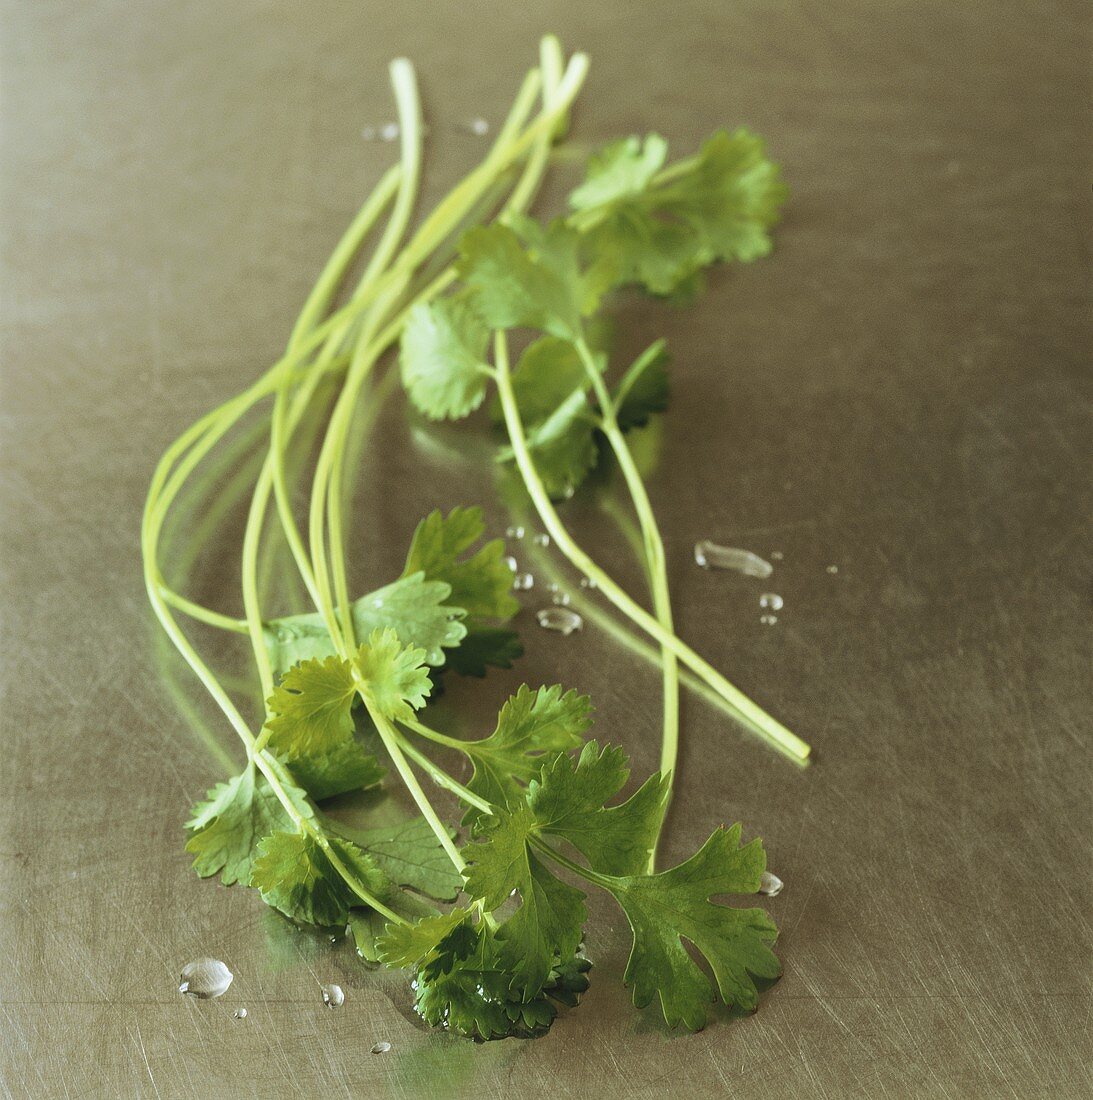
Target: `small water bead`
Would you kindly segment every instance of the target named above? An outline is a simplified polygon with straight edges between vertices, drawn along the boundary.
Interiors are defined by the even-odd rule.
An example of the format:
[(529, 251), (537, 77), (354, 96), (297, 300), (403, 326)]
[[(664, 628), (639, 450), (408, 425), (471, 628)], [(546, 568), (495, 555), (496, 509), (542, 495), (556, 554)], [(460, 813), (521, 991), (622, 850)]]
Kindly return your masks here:
[(759, 890), (759, 894), (773, 897), (779, 895), (785, 885), (782, 880), (777, 876), (769, 872), (764, 871), (761, 876), (761, 880)]
[(839, 566), (833, 564), (826, 566), (826, 572), (832, 575), (837, 574), (839, 570)]
[(580, 581), (580, 587), (583, 589), (590, 589), (594, 590), (598, 587), (597, 582), (592, 578), (586, 577), (582, 577)]
[(555, 606), (537, 611), (537, 619), (540, 626), (545, 629), (562, 633), (566, 636), (583, 628), (583, 619), (569, 608), (559, 606)]
[(513, 579), (513, 589), (517, 591), (523, 591), (530, 590), (534, 585), (534, 576), (530, 573), (517, 573)]
[(517, 559), (510, 555), (511, 556), (506, 556), (504, 560), (511, 572), (515, 573), (518, 571), (519, 565)]
[(345, 996), (344, 992), (340, 986), (336, 984), (322, 985), (322, 997), (324, 1004), (331, 1008), (337, 1008), (344, 1004)]
[(232, 983), (234, 975), (222, 961), (210, 958), (199, 958), (185, 965), (180, 974), (179, 992), (201, 999), (216, 998), (224, 994)]
[(366, 141), (377, 141), (392, 142), (397, 140), (401, 134), (398, 122), (387, 122), (376, 126), (369, 125), (362, 128), (361, 137)]
[(772, 574), (773, 568), (770, 563), (748, 550), (723, 546), (704, 540), (695, 544), (694, 555), (696, 563), (703, 568), (733, 570), (752, 577), (765, 578)]
[(248, 1010), (244, 1007), (236, 1009), (233, 1013), (233, 1019), (246, 1019), (248, 1015)]
[(392, 1044), (387, 1041), (379, 1041), (372, 1046), (370, 1052), (375, 1055), (388, 1053), (392, 1048)]
[(476, 117), (470, 121), (469, 126), (470, 131), (477, 136), (484, 136), (488, 133), (490, 128), (487, 119), (480, 117)]
[(507, 528), (505, 533), (507, 538), (511, 538), (519, 540), (525, 538), (525, 528), (522, 526), (511, 526)]
[(772, 561), (779, 561), (783, 560), (784, 556), (782, 551), (777, 550), (771, 552), (770, 557)]
[(536, 535), (535, 535), (533, 540), (535, 544), (544, 547), (549, 547), (551, 539), (548, 533), (541, 533)]
[(783, 598), (779, 595), (774, 593), (765, 593), (759, 596), (759, 605), (761, 609), (777, 612), (783, 608), (784, 604)]
[(767, 626), (774, 626), (778, 621), (777, 615), (767, 613), (760, 616), (760, 623)]
[(566, 607), (570, 605), (570, 596), (566, 593), (560, 592), (553, 595), (552, 602), (555, 606)]
[(558, 592), (560, 590), (560, 586), (557, 583), (553, 582), (548, 585), (548, 591), (553, 594)]

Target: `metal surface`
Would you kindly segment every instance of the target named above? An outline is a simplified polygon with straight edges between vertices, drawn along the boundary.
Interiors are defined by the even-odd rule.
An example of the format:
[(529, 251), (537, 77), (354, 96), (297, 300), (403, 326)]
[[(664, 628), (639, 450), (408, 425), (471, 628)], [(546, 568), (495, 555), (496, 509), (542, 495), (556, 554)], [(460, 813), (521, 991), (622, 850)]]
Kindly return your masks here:
[[(1073, 1097), (1090, 1095), (1088, 479), (1088, 160), (1078, 114), (1089, 92), (1079, 4), (556, 4), (38, 3), (6, 6), (4, 49), (3, 740), (0, 816), (0, 1077), (8, 1097), (466, 1096)], [(393, 151), (360, 131), (391, 118), (384, 65), (401, 52), (418, 63), (430, 124), (426, 203), (475, 163), (483, 143), (460, 127), (476, 115), (498, 122), (542, 32), (552, 28), (594, 60), (571, 136), (581, 144), (655, 126), (682, 152), (718, 125), (745, 123), (766, 136), (794, 189), (772, 258), (714, 276), (710, 292), (689, 311), (621, 306), (621, 346), (664, 333), (676, 352), (675, 392), (651, 489), (665, 527), (681, 633), (817, 747), (817, 766), (802, 772), (755, 744), (698, 698), (686, 697), (683, 770), (665, 855), (687, 853), (722, 820), (762, 835), (786, 891), (767, 903), (780, 923), (785, 974), (750, 1020), (716, 1019), (703, 1034), (674, 1036), (630, 1005), (620, 980), (628, 941), (620, 913), (597, 904), (588, 932), (594, 988), (543, 1040), (474, 1045), (420, 1030), (408, 1015), (405, 980), (363, 970), (349, 945), (289, 930), (249, 892), (197, 880), (182, 849), (184, 813), (237, 752), (228, 730), (163, 641), (141, 591), (136, 527), (151, 467), (170, 438), (273, 361), (320, 262)], [(395, 575), (414, 521), (431, 507), (482, 501), (497, 532), (509, 521), (468, 431), (425, 433), (393, 392), (363, 446), (352, 559), (361, 581)], [(642, 773), (655, 763), (659, 676), (595, 627), (565, 640), (534, 627), (535, 598), (520, 618), (529, 652), (514, 672), (452, 689), (443, 707), (475, 724), (520, 680), (565, 682), (595, 695), (599, 735), (624, 742)], [(200, 598), (233, 608), (241, 507), (226, 512), (212, 551), (185, 565), (199, 504), (174, 541), (175, 568)], [(698, 537), (784, 554), (771, 583), (700, 571), (689, 559)], [(175, 993), (180, 966), (200, 954), (224, 958), (237, 977), (222, 1001), (193, 1002)], [(589, 503), (573, 511), (580, 534), (637, 589), (637, 572), (612, 524)], [(770, 586), (786, 598), (777, 627), (759, 625), (757, 596)], [(223, 667), (247, 670), (241, 654), (199, 634)], [(318, 983), (335, 980), (348, 994), (341, 1010), (324, 1008)]]

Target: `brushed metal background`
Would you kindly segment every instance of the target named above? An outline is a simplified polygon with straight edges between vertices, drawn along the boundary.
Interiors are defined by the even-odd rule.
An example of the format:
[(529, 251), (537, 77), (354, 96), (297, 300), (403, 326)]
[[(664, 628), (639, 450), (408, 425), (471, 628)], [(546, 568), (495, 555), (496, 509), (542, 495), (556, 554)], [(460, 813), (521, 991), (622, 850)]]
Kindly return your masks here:
[[(597, 3), (65, 3), (5, 4), (3, 44), (3, 741), (0, 813), (0, 1078), (9, 1097), (471, 1096), (1074, 1097), (1090, 1095), (1089, 276), (1088, 58), (1079, 4)], [(580, 146), (655, 127), (682, 153), (719, 125), (744, 123), (766, 136), (793, 189), (771, 258), (718, 274), (692, 310), (621, 302), (617, 336), (623, 352), (663, 333), (675, 352), (675, 392), (650, 489), (665, 528), (680, 632), (816, 747), (817, 765), (803, 773), (751, 741), (701, 698), (686, 695), (682, 775), (664, 855), (688, 853), (722, 820), (762, 835), (786, 892), (766, 903), (779, 921), (786, 974), (750, 1020), (715, 1019), (701, 1035), (672, 1036), (621, 987), (628, 937), (619, 911), (597, 902), (588, 932), (594, 988), (544, 1039), (474, 1046), (415, 1026), (403, 977), (363, 970), (349, 946), (290, 929), (249, 892), (197, 880), (181, 847), (186, 809), (239, 758), (232, 736), (160, 635), (141, 589), (137, 529), (146, 483), (162, 448), (198, 415), (243, 387), (275, 358), (322, 259), (395, 150), (360, 133), (392, 116), (384, 66), (403, 52), (418, 64), (430, 127), (423, 209), (474, 165), (484, 145), (460, 126), (478, 114), (496, 124), (547, 29), (593, 58), (571, 137)], [(362, 425), (351, 558), (356, 584), (384, 582), (398, 572), (413, 523), (433, 506), (482, 502), (497, 533), (507, 525), (479, 423), (432, 433), (408, 413), (397, 386), (372, 395), (375, 423)], [(598, 735), (626, 744), (641, 775), (657, 760), (659, 676), (597, 625), (565, 640), (535, 627), (546, 566), (521, 619), (528, 654), (512, 673), (450, 688), (438, 720), (474, 730), (518, 682), (562, 682), (594, 694)], [(199, 495), (188, 501), (169, 546), (173, 576), (198, 598), (234, 610), (241, 505), (211, 515)], [(702, 537), (785, 555), (769, 584), (695, 568), (690, 546)], [(641, 591), (607, 494), (568, 509), (579, 535)], [(237, 976), (223, 1000), (197, 1004), (175, 993), (179, 967), (202, 953), (224, 958)], [(243, 437), (211, 476), (218, 489), (245, 489), (250, 452)], [(220, 668), (247, 677), (244, 650), (198, 631)], [(776, 628), (759, 625), (757, 596), (768, 587), (786, 599)], [(342, 1010), (323, 1008), (317, 983), (336, 979), (348, 992)], [(554, 208), (573, 177), (563, 163), (539, 208)], [(195, 533), (212, 538), (207, 552), (188, 552)]]

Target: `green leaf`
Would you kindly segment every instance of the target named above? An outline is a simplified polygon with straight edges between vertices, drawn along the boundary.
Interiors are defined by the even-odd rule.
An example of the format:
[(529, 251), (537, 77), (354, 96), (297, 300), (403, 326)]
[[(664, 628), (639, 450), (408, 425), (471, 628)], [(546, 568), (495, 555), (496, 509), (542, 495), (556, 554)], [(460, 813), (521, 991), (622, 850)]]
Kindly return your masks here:
[[(274, 832), (289, 828), (292, 822), (277, 796), (264, 778), (251, 764), (241, 774), (208, 790), (206, 800), (194, 806), (186, 827), (192, 832), (185, 849), (195, 855), (193, 866), (199, 876), (208, 877), (219, 873), (225, 885), (249, 882), (256, 848), (260, 840)], [(303, 790), (286, 785), (286, 790), (299, 813), (308, 818), (314, 815)]]
[(569, 206), (575, 210), (589, 210), (644, 191), (654, 176), (663, 166), (667, 152), (667, 142), (659, 135), (654, 133), (646, 136), (643, 143), (638, 136), (631, 136), (606, 145), (591, 156), (587, 164), (585, 181), (570, 193)]
[(375, 757), (363, 749), (354, 738), (354, 724), (351, 712), (356, 695), (356, 689), (350, 665), (335, 656), (324, 659), (303, 661), (288, 671), (268, 701), (268, 746), (291, 770), (294, 776), (314, 799), (322, 799), (352, 790), (373, 786), (381, 781), (385, 771)]
[(575, 338), (580, 334), (581, 317), (586, 303), (585, 289), (574, 259), (567, 260), (559, 234), (548, 253), (537, 256), (525, 248), (514, 230), (504, 224), (474, 227), (465, 233), (460, 243), (459, 273), (475, 294), (475, 307), (491, 328), (531, 327), (560, 337)]
[(394, 629), (374, 630), (367, 642), (360, 646), (355, 657), (355, 662), (364, 680), (364, 695), (373, 709), (388, 719), (397, 720), (412, 718), (414, 710), (424, 706), (431, 689), (431, 684), (424, 661), (426, 651), (412, 646), (403, 646)]
[(350, 665), (336, 656), (325, 659), (301, 662), (286, 673), (268, 701), (267, 708), (271, 715), (266, 724), (270, 731), (270, 743), (278, 752), (294, 756), (321, 753), (352, 737), (353, 723), (349, 712), (357, 692)]
[[(597, 461), (594, 415), (586, 397), (591, 381), (573, 343), (556, 337), (545, 337), (531, 344), (520, 357), (512, 376), (513, 390), (526, 432), (528, 445), (547, 492), (553, 497), (565, 497), (581, 484)], [(501, 458), (506, 461), (512, 457), (511, 447), (501, 450)], [(500, 415), (497, 407), (494, 418)]]
[(421, 573), (431, 582), (441, 582), (449, 587), (451, 603), (472, 618), (508, 619), (519, 610), (519, 602), (511, 595), (512, 573), (505, 561), (505, 546), (501, 539), (490, 540), (469, 557), (463, 555), (482, 538), (485, 528), (481, 508), (455, 507), (445, 516), (437, 509), (419, 523), (412, 539), (403, 575)]
[(630, 924), (634, 940), (624, 979), (633, 986), (634, 1004), (643, 1008), (658, 995), (667, 1024), (699, 1031), (706, 1022), (706, 1006), (714, 996), (712, 984), (684, 947), (684, 939), (693, 945), (706, 960), (714, 976), (722, 1001), (749, 1011), (757, 1007), (758, 993), (752, 976), (773, 980), (781, 973), (780, 964), (770, 948), (778, 935), (774, 922), (763, 909), (738, 909), (710, 902), (713, 895), (756, 893), (766, 858), (758, 838), (740, 848), (740, 824), (728, 829), (718, 829), (695, 855), (681, 865), (658, 874), (618, 878), (604, 883), (617, 899)]
[(280, 753), (276, 742), (272, 737), (269, 746), (291, 770), (292, 774), (312, 798), (318, 801), (351, 791), (368, 789), (377, 786), (385, 776), (386, 770), (372, 753), (367, 751), (350, 736), (338, 742), (323, 752), (298, 754)]
[(486, 353), (490, 332), (467, 299), (449, 297), (415, 305), (410, 311), (401, 338), (400, 360), (402, 380), (414, 405), (430, 419), (459, 418), (467, 415), (482, 403), (489, 380)]
[(639, 283), (655, 294), (668, 295), (693, 285), (696, 272), (718, 260), (752, 261), (770, 251), (769, 229), (787, 192), (779, 177), (778, 167), (766, 158), (762, 141), (743, 129), (730, 135), (722, 131), (710, 138), (685, 169), (666, 182), (616, 199), (586, 232), (586, 252), (589, 262), (612, 271), (615, 284)]
[(523, 647), (515, 631), (473, 623), (468, 626), (467, 635), (459, 647), (449, 651), (445, 665), (441, 671), (451, 670), (462, 676), (485, 677), (489, 666), (508, 670), (523, 653)]
[(467, 865), (465, 872), (467, 893), (473, 898), (482, 900), (489, 910), (497, 909), (516, 889), (521, 904), (497, 932), (503, 965), (512, 977), (512, 988), (527, 999), (539, 994), (549, 975), (555, 955), (563, 958), (574, 953), (581, 939), (586, 914), (583, 892), (559, 880), (530, 849), (529, 842), (536, 821), (532, 812), (525, 806), (512, 811), (499, 810), (487, 820), (490, 827), (483, 839), (464, 848)]
[(621, 748), (606, 746), (601, 750), (595, 741), (587, 742), (576, 762), (562, 754), (545, 764), (538, 780), (531, 780), (526, 801), (535, 818), (537, 833), (562, 837), (584, 854), (593, 870), (610, 875), (630, 875), (644, 872), (660, 831), (670, 788), (669, 777), (653, 774), (629, 800), (606, 809), (604, 804), (617, 795), (630, 775), (626, 757)]
[[(422, 573), (414, 573), (355, 600), (351, 608), (356, 638), (367, 638), (377, 629), (392, 628), (403, 645), (414, 645), (424, 649), (426, 663), (433, 666), (442, 666), (447, 658), (446, 648), (458, 646), (466, 633), (461, 605), (449, 604), (452, 589), (441, 580), (428, 578)], [(281, 677), (299, 661), (334, 656), (335, 650), (321, 616), (316, 613), (275, 619), (264, 624), (264, 638), (275, 674)]]
[[(568, 751), (580, 744), (591, 722), (592, 707), (589, 698), (556, 685), (533, 690), (522, 684), (516, 694), (508, 699), (501, 709), (494, 732), (486, 738), (464, 743), (463, 749), (475, 766), (467, 788), (495, 806), (512, 806), (523, 799), (522, 787), (537, 774), (545, 754)], [(479, 814), (473, 811), (467, 814), (467, 821), (479, 820)]]
[(588, 986), (587, 972), (591, 966), (585, 959), (569, 956), (563, 961), (555, 958), (540, 992), (526, 997), (512, 991), (512, 976), (503, 957), (506, 948), (489, 930), (471, 923), (470, 910), (460, 908), (445, 916), (423, 921), (412, 927), (391, 927), (378, 946), (387, 964), (416, 967), (416, 1011), (431, 1025), (444, 1027), (464, 1036), (487, 1039), (540, 1033), (551, 1025), (557, 1011), (551, 1000), (573, 1007)]
[[(261, 840), (249, 883), (258, 889), (266, 902), (293, 920), (324, 926), (344, 926), (347, 922), (350, 908), (360, 904), (360, 899), (347, 885), (315, 838), (305, 833), (277, 832)], [(382, 897), (390, 888), (389, 880), (369, 857), (350, 842), (333, 839), (328, 842), (334, 854), (373, 896)]]
[(620, 381), (613, 394), (618, 425), (624, 431), (645, 425), (653, 414), (664, 412), (668, 406), (670, 391), (667, 369), (669, 357), (663, 340), (658, 340), (639, 355)]
[[(381, 960), (387, 965), (404, 968), (425, 966), (439, 960), (444, 969), (449, 969), (458, 958), (465, 958), (475, 946), (471, 909), (457, 907), (448, 913), (424, 918), (413, 924), (391, 925), (378, 944)], [(470, 938), (463, 933), (471, 933)]]
[[(374, 965), (381, 962), (378, 943), (387, 933), (388, 929), (396, 926), (374, 908), (357, 908), (350, 911), (347, 930), (352, 935), (358, 955), (367, 962)], [(405, 920), (412, 922), (426, 917), (438, 915), (436, 909), (414, 895), (401, 890), (390, 890), (379, 900)]]
[(423, 818), (415, 818), (395, 825), (369, 828), (359, 828), (328, 820), (326, 824), (329, 830), (354, 843), (363, 851), (397, 884), (410, 887), (438, 900), (449, 901), (455, 898), (462, 886), (462, 879), (428, 823)]

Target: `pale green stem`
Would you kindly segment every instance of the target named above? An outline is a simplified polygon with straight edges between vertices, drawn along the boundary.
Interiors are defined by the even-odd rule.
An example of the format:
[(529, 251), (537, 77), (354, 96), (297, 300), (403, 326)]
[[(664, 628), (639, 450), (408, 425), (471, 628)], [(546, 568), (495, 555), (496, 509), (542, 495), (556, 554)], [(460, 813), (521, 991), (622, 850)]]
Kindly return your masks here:
[[(614, 402), (605, 384), (594, 355), (584, 339), (580, 337), (575, 344), (600, 406), (601, 427), (617, 459), (630, 495), (642, 532), (646, 570), (649, 576), (655, 614), (658, 622), (668, 632), (675, 634), (667, 576), (666, 556), (661, 536), (645, 486), (617, 420)], [(661, 654), (663, 699), (662, 743), (659, 770), (673, 781), (677, 764), (679, 733), (679, 675), (677, 659), (670, 649), (662, 645)], [(650, 873), (654, 870), (656, 851), (655, 845), (648, 864)]]
[(809, 756), (809, 746), (761, 709), (708, 663), (640, 606), (586, 553), (578, 546), (561, 521), (542, 483), (527, 444), (526, 435), (513, 389), (507, 354), (507, 342), (503, 331), (495, 335), (496, 379), (507, 429), (524, 483), (544, 525), (562, 552), (587, 577), (595, 581), (605, 597), (661, 645), (666, 647), (724, 698), (756, 725), (757, 731), (776, 748), (790, 756), (803, 760)]

